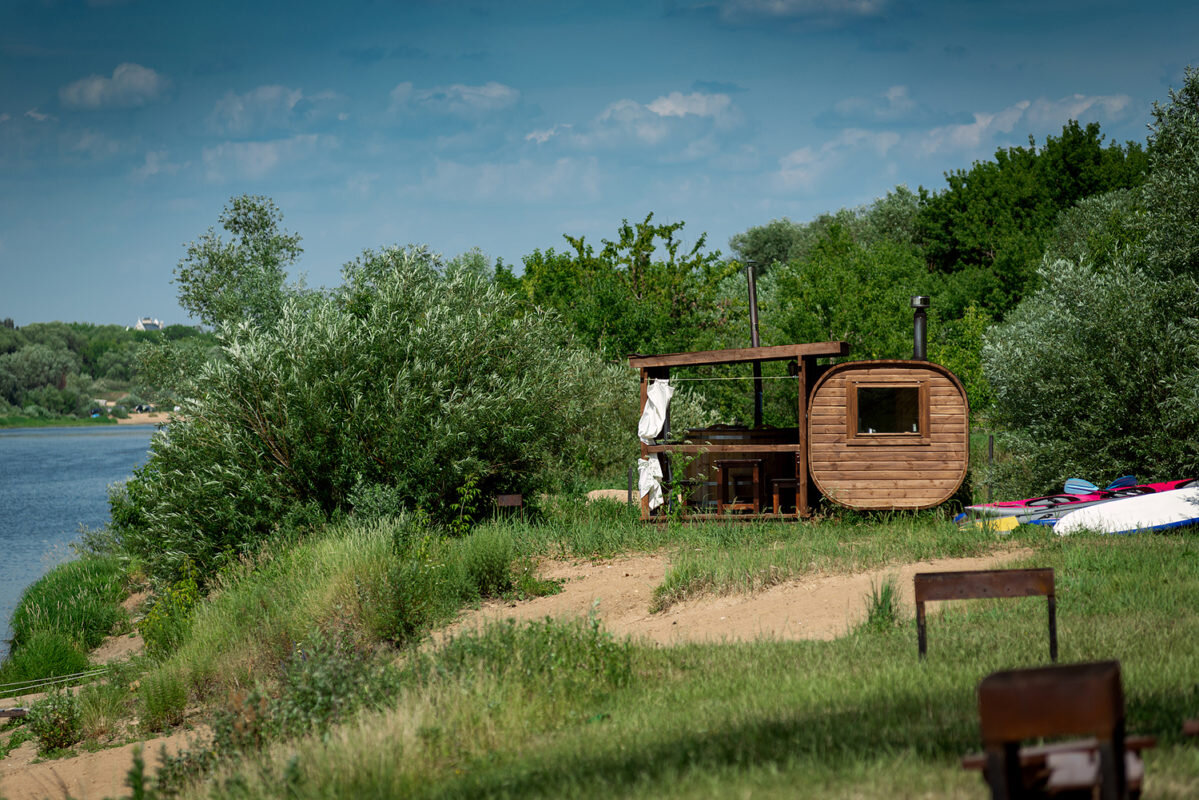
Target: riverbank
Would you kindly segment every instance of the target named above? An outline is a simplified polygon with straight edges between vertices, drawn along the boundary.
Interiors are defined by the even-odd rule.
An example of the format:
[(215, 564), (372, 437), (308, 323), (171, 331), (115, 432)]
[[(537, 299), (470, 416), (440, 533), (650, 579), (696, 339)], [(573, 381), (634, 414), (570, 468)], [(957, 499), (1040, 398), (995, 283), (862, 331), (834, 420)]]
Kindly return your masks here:
[(170, 415), (166, 412), (150, 412), (146, 413), (131, 413), (125, 418), (100, 417), (83, 419), (72, 417), (63, 417), (47, 418), (19, 416), (0, 417), (0, 429), (34, 428), (85, 427), (103, 426), (163, 424), (169, 421)]
[(24, 428), (59, 427), (80, 427), (103, 426), (118, 424), (118, 420), (105, 417), (84, 419), (72, 417), (60, 417), (50, 418), (19, 416), (5, 416), (0, 418), (0, 429)]

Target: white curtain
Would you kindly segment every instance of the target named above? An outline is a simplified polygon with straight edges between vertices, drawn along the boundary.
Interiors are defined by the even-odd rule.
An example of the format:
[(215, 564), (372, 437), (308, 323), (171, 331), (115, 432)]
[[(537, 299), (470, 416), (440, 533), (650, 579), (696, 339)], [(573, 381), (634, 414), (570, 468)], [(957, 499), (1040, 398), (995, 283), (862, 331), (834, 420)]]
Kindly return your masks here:
[(640, 496), (649, 498), (648, 507), (652, 510), (662, 505), (664, 501), (660, 479), (664, 476), (657, 455), (652, 455), (647, 458), (639, 459), (638, 465), (639, 473), (639, 486)]
[(651, 444), (655, 438), (661, 434), (664, 424), (669, 403), (674, 391), (667, 379), (651, 380), (647, 392), (647, 400), (638, 427), (638, 435), (641, 442)]

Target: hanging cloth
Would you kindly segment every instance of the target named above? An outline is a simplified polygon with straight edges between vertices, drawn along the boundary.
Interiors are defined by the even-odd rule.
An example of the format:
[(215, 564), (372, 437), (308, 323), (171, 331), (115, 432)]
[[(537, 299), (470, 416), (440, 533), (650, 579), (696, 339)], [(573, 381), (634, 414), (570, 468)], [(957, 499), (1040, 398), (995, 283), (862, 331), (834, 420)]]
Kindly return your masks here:
[(661, 481), (663, 474), (659, 460), (655, 454), (645, 458), (639, 459), (638, 463), (640, 496), (644, 498), (648, 496), (648, 504), (651, 511), (664, 503)]
[(646, 444), (652, 444), (654, 440), (662, 432), (670, 400), (674, 392), (667, 379), (651, 380), (647, 392), (646, 403), (638, 424), (638, 434), (640, 441)]

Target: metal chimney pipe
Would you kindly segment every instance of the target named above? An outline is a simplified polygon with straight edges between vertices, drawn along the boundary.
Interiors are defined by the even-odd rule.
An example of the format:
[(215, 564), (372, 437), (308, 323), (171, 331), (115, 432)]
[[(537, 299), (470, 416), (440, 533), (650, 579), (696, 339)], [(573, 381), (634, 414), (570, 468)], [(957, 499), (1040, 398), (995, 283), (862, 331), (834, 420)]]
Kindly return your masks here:
[(930, 306), (930, 298), (926, 296), (911, 296), (910, 304), (914, 311), (914, 343), (913, 360), (927, 361), (927, 315), (926, 311)]
[[(754, 262), (746, 262), (746, 271), (748, 288), (752, 346), (757, 349), (760, 345)], [(760, 361), (754, 361), (752, 365), (754, 382), (754, 428), (760, 428), (763, 423), (763, 388)]]

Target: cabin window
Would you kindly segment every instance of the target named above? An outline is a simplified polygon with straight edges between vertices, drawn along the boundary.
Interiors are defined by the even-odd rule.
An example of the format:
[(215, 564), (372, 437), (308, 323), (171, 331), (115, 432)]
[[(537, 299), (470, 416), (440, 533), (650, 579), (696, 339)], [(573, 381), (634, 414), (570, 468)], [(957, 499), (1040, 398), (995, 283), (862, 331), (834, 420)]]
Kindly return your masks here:
[(928, 442), (928, 397), (925, 381), (905, 381), (901, 383), (891, 383), (863, 380), (852, 380), (848, 382), (847, 425), (848, 442), (852, 444), (921, 444)]

